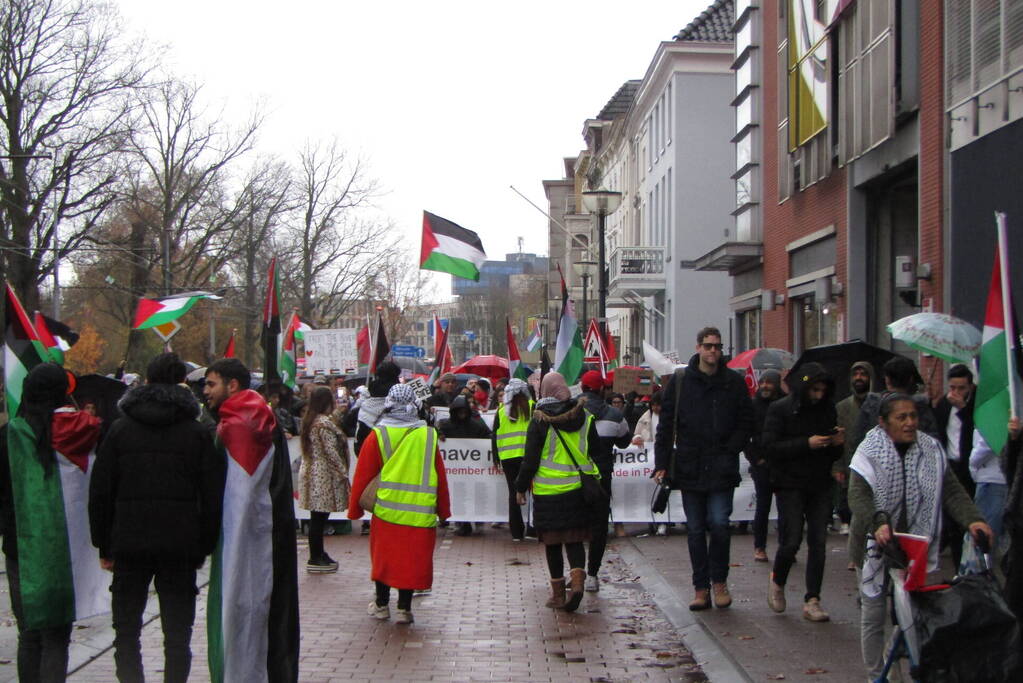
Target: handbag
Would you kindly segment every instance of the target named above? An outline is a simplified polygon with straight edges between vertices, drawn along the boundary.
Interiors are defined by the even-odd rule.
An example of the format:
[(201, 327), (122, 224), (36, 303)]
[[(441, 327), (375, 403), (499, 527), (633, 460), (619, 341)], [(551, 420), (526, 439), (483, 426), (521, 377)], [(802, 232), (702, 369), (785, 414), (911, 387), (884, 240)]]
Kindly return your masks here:
[[(361, 493), (358, 501), (360, 507), (363, 511), (372, 513), (375, 507), (382, 470), (370, 480)], [(408, 435), (413, 430), (409, 430), (398, 442), (392, 450), (392, 454), (396, 452), (401, 443)]]
[[(675, 459), (674, 451), (677, 432), (677, 416), (672, 423), (671, 455), (670, 456), (668, 476), (657, 484), (651, 500), (651, 511), (656, 514), (660, 514), (666, 511), (671, 492), (675, 469)], [(681, 398), (681, 390), (683, 369), (675, 369), (675, 407), (679, 405)]]
[(610, 500), (608, 495), (601, 485), (598, 478), (591, 474), (583, 471), (576, 460), (572, 451), (568, 446), (559, 430), (552, 426), (569, 455), (580, 476), (583, 499), (589, 507), (607, 506)]

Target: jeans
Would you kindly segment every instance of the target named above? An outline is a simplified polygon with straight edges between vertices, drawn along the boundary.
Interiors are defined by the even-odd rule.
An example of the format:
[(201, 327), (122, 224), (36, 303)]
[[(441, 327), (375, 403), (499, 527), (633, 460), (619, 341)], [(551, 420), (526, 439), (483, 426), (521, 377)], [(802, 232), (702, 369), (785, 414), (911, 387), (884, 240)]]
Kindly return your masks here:
[(802, 540), (803, 527), (805, 519), (808, 549), (808, 559), (806, 569), (806, 593), (803, 599), (819, 598), (825, 568), (827, 527), (832, 511), (832, 489), (830, 485), (815, 490), (783, 489), (775, 491), (779, 514), (780, 539), (773, 570), (775, 584), (784, 586)]
[(773, 493), (769, 480), (769, 475), (767, 465), (750, 465), (750, 473), (754, 482), (756, 501), (755, 514), (753, 522), (754, 547), (758, 549), (766, 549), (768, 526)]
[(509, 528), (512, 538), (523, 540), (525, 533), (525, 527), (522, 515), (522, 508), (516, 503), (516, 496), (515, 481), (521, 468), (522, 458), (509, 458), (500, 462), (507, 484), (509, 500), (508, 505)]
[(1003, 518), (1008, 490), (1008, 485), (996, 483), (978, 483), (976, 489), (975, 504), (991, 528), (995, 536), (992, 540), (992, 548), (998, 548), (998, 542), (1002, 535), (1003, 525)]
[(118, 681), (134, 683), (144, 681), (140, 644), (142, 616), (147, 601), (150, 582), (154, 581), (159, 601), (161, 622), (164, 636), (164, 681), (168, 683), (188, 681), (192, 656), (190, 647), (197, 592), (195, 563), (183, 560), (163, 561), (152, 559), (120, 559), (115, 559), (112, 587), (112, 619), (115, 632), (115, 664)]
[(734, 489), (729, 489), (725, 491), (705, 492), (682, 491), (683, 506), (688, 530), (688, 548), (692, 565), (692, 578), (694, 587), (698, 590), (709, 589), (711, 583), (726, 583), (729, 568), (730, 540), (729, 520), (732, 510)]
[(72, 628), (72, 623), (40, 629), (22, 629), (23, 620), (20, 585), (19, 562), (7, 556), (6, 567), (12, 610), (18, 623), (18, 640), (17, 661), (18, 681), (30, 683), (61, 683), (66, 679), (68, 662), (68, 650)]
[[(598, 515), (591, 528), (587, 566), (588, 576), (597, 576), (601, 565), (607, 542), (607, 528), (610, 517), (610, 505), (603, 515)], [(600, 475), (600, 484), (610, 500), (611, 494), (611, 481), (613, 468), (611, 464), (603, 465), (597, 464)]]

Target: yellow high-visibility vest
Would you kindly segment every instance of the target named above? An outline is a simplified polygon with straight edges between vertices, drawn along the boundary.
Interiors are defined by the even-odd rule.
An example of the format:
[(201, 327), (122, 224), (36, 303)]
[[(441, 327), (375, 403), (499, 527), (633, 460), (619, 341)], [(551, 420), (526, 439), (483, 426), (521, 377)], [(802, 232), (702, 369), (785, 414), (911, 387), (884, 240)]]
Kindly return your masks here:
[(390, 523), (416, 527), (435, 527), (437, 523), (437, 495), (438, 477), (435, 465), (436, 431), (433, 427), (424, 426), (415, 428), (375, 427), (383, 462), (377, 494), (377, 500), (372, 514)]
[(530, 399), (528, 410), (525, 416), (521, 416), (518, 420), (511, 420), (506, 409), (506, 404), (502, 403), (497, 409), (498, 419), (498, 425), (496, 433), (497, 456), (501, 461), (512, 458), (520, 458), (524, 456), (527, 430), (533, 410), (534, 403)]
[[(532, 491), (534, 495), (554, 495), (568, 492), (581, 487), (580, 475), (575, 463), (585, 472), (599, 478), (599, 472), (588, 456), (587, 440), (590, 427), (594, 416), (587, 414), (585, 424), (576, 432), (561, 431), (560, 439), (553, 426), (549, 426), (547, 439), (538, 470), (533, 479), (533, 487)], [(562, 438), (571, 450), (571, 455), (562, 443)]]

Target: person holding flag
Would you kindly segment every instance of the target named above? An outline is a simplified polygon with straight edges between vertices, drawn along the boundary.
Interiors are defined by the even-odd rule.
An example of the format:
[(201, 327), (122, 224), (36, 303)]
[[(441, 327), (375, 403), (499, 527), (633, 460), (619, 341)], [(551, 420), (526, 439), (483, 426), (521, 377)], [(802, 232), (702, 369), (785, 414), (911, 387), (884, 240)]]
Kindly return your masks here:
[(284, 438), (267, 403), (260, 394), (250, 389), (251, 373), (238, 359), (219, 359), (207, 368), (204, 395), (217, 420), (216, 445), (223, 450), (227, 465), (222, 531), (211, 564), (207, 623), (210, 677), (214, 682), (298, 681), (299, 629), (295, 521), (290, 460)]

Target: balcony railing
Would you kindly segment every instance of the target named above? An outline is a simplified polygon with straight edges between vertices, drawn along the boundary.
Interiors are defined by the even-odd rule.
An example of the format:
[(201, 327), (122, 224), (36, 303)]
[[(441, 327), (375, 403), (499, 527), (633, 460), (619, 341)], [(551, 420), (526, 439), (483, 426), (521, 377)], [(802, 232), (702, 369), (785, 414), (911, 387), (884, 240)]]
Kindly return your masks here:
[(646, 296), (665, 289), (665, 247), (643, 247), (618, 247), (611, 253), (609, 261), (609, 285), (612, 292), (633, 290)]

